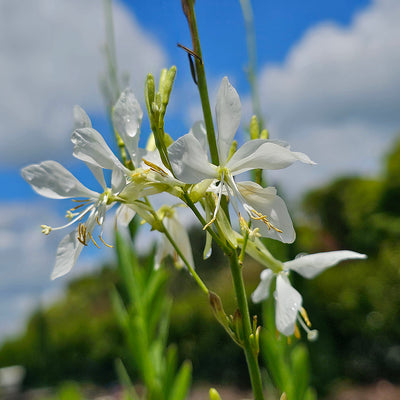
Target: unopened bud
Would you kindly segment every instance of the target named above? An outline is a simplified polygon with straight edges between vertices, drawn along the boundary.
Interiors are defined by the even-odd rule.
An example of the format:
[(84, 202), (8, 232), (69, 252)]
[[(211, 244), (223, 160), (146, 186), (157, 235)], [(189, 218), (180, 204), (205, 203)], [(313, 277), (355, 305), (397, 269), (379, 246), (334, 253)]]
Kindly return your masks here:
[(268, 139), (269, 137), (269, 133), (267, 129), (263, 129), (260, 134), (260, 139)]
[(168, 70), (165, 68), (164, 68), (161, 70), (159, 83), (159, 87), (158, 89), (159, 93), (163, 93), (165, 81), (167, 74)]
[(205, 179), (200, 182), (192, 186), (192, 187), (190, 191), (190, 196), (191, 200), (195, 203), (197, 202), (205, 196), (207, 190), (213, 181), (213, 179)]
[(154, 103), (155, 97), (155, 83), (153, 75), (150, 72), (147, 76), (145, 84), (145, 99), (148, 112), (149, 114), (149, 118), (152, 113), (152, 104)]
[(228, 161), (233, 155), (236, 151), (237, 150), (237, 146), (238, 144), (236, 140), (235, 139), (232, 143), (228, 156), (228, 160), (227, 158)]
[(162, 91), (161, 90), (162, 97), (162, 101), (165, 109), (169, 101), (170, 96), (174, 82), (176, 74), (177, 69), (176, 66), (172, 66), (167, 73), (165, 79)]
[(215, 388), (211, 388), (209, 392), (209, 396), (210, 400), (222, 400), (219, 394)]
[(254, 114), (251, 119), (250, 124), (249, 131), (251, 140), (254, 140), (259, 138), (259, 125), (257, 117)]
[(219, 296), (215, 293), (211, 291), (209, 291), (209, 301), (212, 308), (214, 314), (219, 323), (226, 329), (229, 328), (229, 321), (227, 316), (223, 308), (222, 302)]

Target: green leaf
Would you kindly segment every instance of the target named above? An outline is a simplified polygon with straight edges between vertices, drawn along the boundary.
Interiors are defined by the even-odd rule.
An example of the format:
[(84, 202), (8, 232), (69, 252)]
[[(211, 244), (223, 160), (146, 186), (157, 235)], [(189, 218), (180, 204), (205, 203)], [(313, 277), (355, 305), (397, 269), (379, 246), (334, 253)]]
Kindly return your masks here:
[(292, 375), (293, 385), (296, 389), (296, 399), (303, 400), (309, 383), (310, 375), (309, 367), (308, 352), (306, 347), (303, 343), (299, 343), (291, 350)]
[(115, 362), (115, 366), (118, 378), (118, 379), (124, 390), (124, 397), (128, 400), (140, 400), (140, 399), (136, 392), (128, 374), (125, 367), (123, 363), (119, 358)]
[(165, 367), (163, 385), (166, 394), (166, 398), (169, 399), (172, 388), (175, 375), (177, 367), (177, 346), (173, 344), (168, 347), (165, 360)]
[(183, 400), (187, 397), (189, 389), (191, 384), (192, 372), (192, 366), (190, 361), (186, 360), (182, 365), (177, 375), (176, 376), (172, 390), (168, 399), (171, 400)]

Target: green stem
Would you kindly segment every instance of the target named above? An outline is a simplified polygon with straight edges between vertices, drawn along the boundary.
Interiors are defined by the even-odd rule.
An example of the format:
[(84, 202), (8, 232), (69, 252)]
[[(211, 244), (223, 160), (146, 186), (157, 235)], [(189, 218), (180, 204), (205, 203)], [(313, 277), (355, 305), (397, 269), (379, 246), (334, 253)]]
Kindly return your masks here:
[(208, 296), (209, 295), (209, 291), (205, 284), (196, 272), (193, 267), (188, 261), (166, 228), (162, 220), (158, 216), (147, 197), (145, 199), (146, 204), (152, 209), (152, 214), (156, 220), (156, 221), (160, 223), (162, 227), (164, 233), (171, 244), (188, 269), (190, 273), (203, 292)]
[(250, 336), (253, 332), (250, 317), (247, 300), (243, 278), (241, 268), (236, 251), (233, 251), (229, 257), (232, 276), (239, 309), (242, 317), (244, 340), (244, 349), (254, 395), (255, 400), (264, 400), (262, 384), (260, 371), (258, 363), (257, 356), (253, 350), (250, 341)]
[[(191, 209), (202, 225), (203, 227), (207, 225), (207, 222), (200, 213), (199, 211), (193, 202), (190, 198), (189, 194), (186, 191), (183, 196), (183, 199), (188, 207)], [(212, 237), (219, 247), (223, 250), (225, 254), (229, 255), (231, 251), (230, 249), (218, 236), (211, 227), (210, 225), (206, 230)]]
[(187, 260), (180, 249), (171, 236), (163, 223), (162, 224), (164, 230), (163, 234), (164, 233), (171, 244), (188, 269), (190, 273), (203, 292), (208, 296), (209, 295), (209, 291), (208, 289), (202, 280)]
[(193, 50), (199, 58), (195, 57), (196, 72), (197, 78), (197, 84), (201, 100), (208, 141), (212, 163), (219, 166), (219, 159), (217, 147), (216, 138), (210, 105), (207, 86), (205, 71), (202, 55), (194, 8), (194, 0), (182, 0), (183, 10), (187, 18), (191, 34)]
[(260, 125), (261, 129), (263, 128), (263, 122), (261, 110), (260, 101), (257, 83), (257, 62), (256, 39), (254, 25), (254, 20), (252, 8), (251, 4), (251, 0), (240, 0), (241, 7), (244, 20), (245, 24), (246, 34), (246, 38), (248, 54), (249, 61), (247, 71), (247, 75), (250, 86), (253, 111), (257, 117)]

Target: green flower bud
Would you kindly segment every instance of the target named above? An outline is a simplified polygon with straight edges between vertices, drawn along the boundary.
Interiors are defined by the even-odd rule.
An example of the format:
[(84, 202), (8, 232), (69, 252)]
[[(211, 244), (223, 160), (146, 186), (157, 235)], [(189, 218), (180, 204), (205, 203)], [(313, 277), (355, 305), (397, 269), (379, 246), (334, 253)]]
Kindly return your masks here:
[(161, 70), (159, 83), (159, 87), (158, 92), (162, 94), (164, 90), (165, 79), (166, 79), (167, 74), (168, 70), (165, 68)]
[(269, 137), (269, 133), (267, 129), (263, 129), (260, 134), (260, 139), (268, 139)]
[(210, 400), (222, 400), (219, 394), (215, 388), (211, 388), (209, 392), (209, 394)]
[(153, 75), (150, 72), (147, 76), (145, 84), (145, 99), (148, 112), (150, 118), (151, 118), (152, 110), (152, 105), (154, 101), (155, 97), (155, 83)]
[(176, 74), (177, 69), (176, 66), (172, 66), (166, 75), (162, 91), (160, 90), (162, 97), (162, 101), (165, 109), (169, 101), (170, 96), (174, 82)]
[(251, 140), (254, 140), (259, 138), (259, 125), (257, 117), (254, 114), (251, 119), (250, 124), (249, 131)]

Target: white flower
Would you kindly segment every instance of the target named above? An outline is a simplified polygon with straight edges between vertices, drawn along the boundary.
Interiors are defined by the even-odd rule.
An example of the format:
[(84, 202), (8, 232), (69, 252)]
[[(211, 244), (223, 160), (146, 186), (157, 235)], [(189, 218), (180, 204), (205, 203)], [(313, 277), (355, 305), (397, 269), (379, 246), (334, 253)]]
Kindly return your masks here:
[[(158, 213), (160, 216), (166, 229), (177, 246), (178, 246), (184, 257), (191, 267), (194, 268), (194, 263), (190, 241), (186, 228), (181, 224), (176, 216), (176, 212), (173, 207), (163, 206)], [(163, 259), (169, 255), (172, 257), (176, 266), (181, 267), (185, 265), (183, 261), (179, 256), (167, 237), (163, 235), (160, 243), (157, 247), (155, 258), (155, 268), (158, 269)]]
[[(57, 250), (55, 266), (51, 276), (54, 279), (68, 273), (76, 262), (82, 249), (91, 241), (99, 247), (92, 235), (97, 223), (101, 227), (100, 240), (107, 246), (102, 237), (106, 211), (112, 207), (118, 194), (125, 186), (125, 182), (121, 177), (120, 169), (113, 169), (111, 189), (106, 187), (103, 174), (99, 181), (103, 188), (103, 193), (98, 193), (87, 188), (67, 170), (61, 165), (54, 161), (45, 161), (39, 164), (33, 164), (22, 169), (22, 176), (33, 188), (38, 194), (50, 198), (56, 199), (79, 198), (77, 206), (67, 211), (66, 217), (71, 220), (63, 226), (54, 228), (42, 224), (42, 232), (48, 234), (52, 231), (68, 227), (78, 221), (78, 227), (62, 239)], [(86, 217), (85, 222), (80, 222)]]
[(214, 221), (219, 208), (220, 199), (224, 191), (228, 194), (237, 213), (239, 213), (238, 204), (242, 204), (245, 209), (252, 219), (264, 222), (268, 229), (263, 229), (263, 234), (283, 241), (290, 242), (294, 241), (294, 234), (293, 227), (283, 223), (290, 231), (281, 235), (271, 234), (271, 228), (277, 232), (283, 231), (281, 227), (281, 211), (285, 214), (282, 218), (287, 219), (287, 211), (285, 206), (275, 208), (277, 225), (271, 224), (269, 214), (264, 214), (264, 210), (256, 207), (263, 203), (261, 198), (265, 196), (265, 201), (276, 205), (283, 202), (280, 198), (273, 200), (276, 191), (272, 188), (263, 189), (252, 184), (236, 184), (234, 176), (253, 169), (279, 169), (287, 167), (298, 160), (305, 163), (314, 164), (305, 154), (291, 151), (288, 147), (279, 142), (260, 139), (246, 142), (233, 155), (229, 157), (235, 134), (239, 126), (241, 115), (241, 106), (239, 96), (226, 77), (222, 81), (217, 97), (216, 115), (218, 130), (217, 145), (220, 166), (217, 166), (209, 162), (205, 142), (204, 127), (200, 124), (196, 124), (189, 133), (175, 141), (168, 149), (169, 157), (175, 176), (182, 181), (191, 184), (195, 184), (208, 179), (214, 179), (220, 182), (217, 191), (218, 199), (213, 218), (210, 223)]
[(306, 331), (310, 340), (316, 339), (316, 331), (311, 331), (308, 327), (309, 323), (307, 315), (302, 305), (302, 297), (298, 291), (292, 287), (288, 278), (289, 271), (295, 271), (304, 277), (309, 279), (313, 278), (325, 270), (345, 260), (356, 259), (365, 259), (366, 255), (347, 250), (342, 250), (301, 256), (291, 261), (283, 263), (281, 272), (273, 273), (270, 269), (266, 269), (261, 272), (261, 282), (251, 296), (254, 303), (261, 302), (269, 297), (270, 287), (272, 279), (276, 276), (276, 289), (274, 295), (276, 303), (275, 317), (277, 330), (287, 336), (292, 335), (295, 331), (296, 319)]

